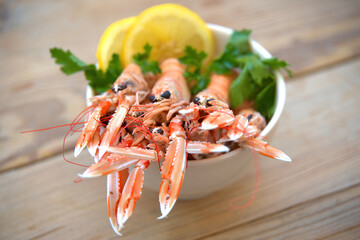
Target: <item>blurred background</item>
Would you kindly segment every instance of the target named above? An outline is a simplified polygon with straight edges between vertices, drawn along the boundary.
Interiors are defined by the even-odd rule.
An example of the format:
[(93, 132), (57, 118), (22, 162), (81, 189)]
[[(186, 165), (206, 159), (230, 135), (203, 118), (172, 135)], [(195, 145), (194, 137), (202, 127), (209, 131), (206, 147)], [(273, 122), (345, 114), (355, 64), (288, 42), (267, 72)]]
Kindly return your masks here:
[[(251, 36), (275, 56), (290, 63), (295, 78), (287, 79), (287, 102), (272, 143), (292, 157), (293, 163), (289, 164), (268, 160), (261, 162), (262, 182), (254, 204), (246, 209), (235, 211), (228, 209), (229, 200), (239, 197), (249, 198), (255, 183), (255, 171), (251, 164), (244, 178), (237, 185), (201, 200), (179, 202), (167, 220), (156, 221), (159, 214), (157, 194), (146, 190), (135, 211), (124, 230), (124, 239), (220, 239), (358, 239), (360, 235), (360, 151), (359, 145), (360, 97), (360, 0), (335, 0), (299, 1), (271, 0), (250, 1), (202, 0), (176, 2), (196, 12), (207, 22), (240, 30), (244, 28), (253, 30)], [(93, 0), (63, 1), (40, 1), (0, 0), (0, 186), (0, 239), (109, 239), (116, 238), (107, 220), (105, 197), (105, 179), (88, 180), (75, 185), (72, 181), (82, 169), (64, 162), (62, 156), (63, 140), (68, 128), (58, 128), (40, 132), (19, 134), (23, 131), (44, 128), (70, 123), (85, 106), (85, 89), (87, 83), (82, 73), (66, 77), (50, 57), (49, 48), (56, 47), (70, 50), (80, 58), (89, 63), (95, 63), (97, 44), (105, 28), (116, 20), (137, 15), (148, 7), (167, 2), (138, 0), (128, 1)], [(77, 136), (67, 138), (64, 155), (73, 160), (72, 151)], [(88, 161), (85, 155), (76, 161), (83, 162)]]

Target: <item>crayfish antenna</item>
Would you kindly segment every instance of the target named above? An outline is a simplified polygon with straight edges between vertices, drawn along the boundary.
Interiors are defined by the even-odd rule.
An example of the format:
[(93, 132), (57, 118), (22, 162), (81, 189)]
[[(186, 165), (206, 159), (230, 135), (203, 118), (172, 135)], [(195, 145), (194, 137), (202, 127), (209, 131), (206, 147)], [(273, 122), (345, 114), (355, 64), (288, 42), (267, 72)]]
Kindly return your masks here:
[(263, 155), (271, 158), (280, 160), (288, 162), (292, 161), (290, 157), (280, 150), (276, 148), (271, 146), (267, 143), (263, 141), (256, 138), (251, 138), (241, 142), (241, 146), (242, 146), (255, 151)]
[(112, 173), (107, 175), (107, 202), (109, 219), (112, 227), (115, 233), (120, 236), (122, 235), (120, 232), (121, 228), (118, 223), (117, 219), (117, 215), (118, 205), (121, 198), (124, 187), (129, 175), (129, 171), (128, 169), (124, 169), (124, 170), (118, 172)]
[(136, 205), (137, 200), (141, 197), (144, 179), (144, 173), (145, 169), (147, 169), (150, 164), (150, 162), (146, 160), (139, 161), (131, 172), (125, 184), (120, 201), (118, 205), (117, 212), (117, 219), (119, 230), (123, 227), (125, 223), (132, 214)]
[(232, 111), (224, 109), (220, 111), (215, 111), (209, 114), (203, 121), (201, 125), (200, 129), (205, 130), (211, 130), (219, 128), (222, 128), (230, 125), (234, 122), (235, 118)]

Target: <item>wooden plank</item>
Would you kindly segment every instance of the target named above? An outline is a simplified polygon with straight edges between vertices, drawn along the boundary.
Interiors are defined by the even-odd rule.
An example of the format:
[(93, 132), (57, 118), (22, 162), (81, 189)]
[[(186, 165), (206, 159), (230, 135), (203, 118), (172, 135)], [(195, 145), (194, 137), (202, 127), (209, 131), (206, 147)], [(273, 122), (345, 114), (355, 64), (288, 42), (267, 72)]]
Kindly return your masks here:
[(351, 240), (355, 240), (359, 239), (360, 233), (360, 225), (358, 225), (351, 228), (345, 230), (324, 238), (322, 239), (327, 240), (346, 239)]
[[(81, 58), (89, 62), (96, 62), (95, 53), (98, 40), (106, 26), (115, 20), (137, 14), (155, 3), (137, 0), (116, 5), (111, 1), (64, 1), (58, 2), (34, 0), (32, 1), (2, 1), (1, 7), (2, 11), (0, 38), (1, 49), (0, 60), (7, 65), (0, 69), (1, 78), (0, 111), (0, 153), (0, 171), (23, 165), (59, 153), (62, 148), (62, 139), (67, 129), (58, 129), (41, 133), (17, 134), (22, 131), (69, 123), (84, 107), (84, 94), (86, 82), (81, 74), (69, 77), (64, 76), (50, 58), (48, 48), (57, 46), (70, 49)], [(352, 58), (359, 55), (360, 47), (360, 2), (355, 0), (339, 1), (334, 0), (312, 1), (285, 1), (281, 0), (236, 2), (230, 1), (192, 1), (187, 0), (178, 2), (199, 13), (206, 21), (238, 29), (249, 28), (253, 30), (253, 37), (277, 56), (290, 62), (295, 75), (298, 75)], [(66, 149), (70, 149), (76, 139), (70, 138)]]
[[(293, 160), (291, 164), (270, 159), (261, 159), (262, 182), (253, 206), (240, 210), (229, 209), (229, 202), (242, 196), (243, 203), (250, 198), (254, 185), (255, 174), (249, 158), (249, 169), (240, 181), (229, 188), (200, 200), (178, 202), (167, 219), (159, 221), (155, 218), (160, 216), (157, 193), (145, 190), (136, 208), (133, 216), (126, 224), (123, 239), (143, 239), (151, 235), (154, 239), (196, 239), (228, 231), (255, 220), (332, 193), (360, 184), (359, 168), (360, 164), (358, 160), (360, 156), (359, 119), (360, 115), (358, 91), (360, 87), (356, 77), (360, 74), (360, 60), (288, 83), (288, 100), (283, 117), (274, 136), (273, 145), (283, 150), (291, 156)], [(0, 174), (0, 185), (3, 186), (0, 195), (0, 238), (9, 239), (38, 238), (43, 237), (54, 239), (107, 239), (115, 236), (108, 222), (105, 204), (105, 178), (87, 180), (77, 184), (71, 182), (84, 169), (64, 163), (60, 155), (51, 159)], [(333, 222), (344, 221), (340, 214), (337, 218), (338, 208), (329, 208), (330, 214), (334, 214)], [(351, 221), (347, 226), (353, 226), (360, 223), (356, 216), (348, 216)], [(360, 205), (359, 201), (346, 206), (351, 207), (355, 214)], [(82, 154), (78, 161), (83, 163), (92, 161)], [(302, 227), (299, 231), (306, 230), (306, 225)], [(310, 219), (304, 216), (304, 222)]]
[(212, 240), (219, 239), (225, 239), (229, 240), (236, 239), (277, 239), (275, 240), (284, 239), (322, 239), (326, 237), (334, 239), (358, 239), (360, 236), (360, 206), (359, 202), (360, 196), (360, 185), (343, 190), (297, 205), (285, 210), (249, 223), (235, 227), (229, 231), (224, 232), (211, 236), (206, 236), (200, 239)]

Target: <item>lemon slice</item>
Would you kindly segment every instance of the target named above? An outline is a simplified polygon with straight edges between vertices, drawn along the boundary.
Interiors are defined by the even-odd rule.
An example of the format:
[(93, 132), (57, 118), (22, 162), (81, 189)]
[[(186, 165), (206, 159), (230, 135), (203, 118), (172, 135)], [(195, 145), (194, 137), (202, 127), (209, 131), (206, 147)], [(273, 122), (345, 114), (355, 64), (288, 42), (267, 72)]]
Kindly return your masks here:
[(212, 56), (214, 49), (213, 37), (211, 32), (208, 28), (205, 23), (197, 14), (186, 8), (176, 4), (162, 4), (147, 9), (140, 14), (135, 21), (126, 34), (121, 55), (123, 63), (128, 64), (132, 62), (133, 55), (143, 51), (144, 44), (148, 43), (153, 47), (150, 58), (156, 60), (160, 63), (164, 60), (170, 57), (174, 57), (178, 58), (183, 56), (186, 45), (191, 46), (199, 51), (205, 51), (208, 57), (204, 60), (204, 64), (208, 63)]
[(136, 17), (130, 17), (115, 22), (108, 26), (102, 35), (99, 42), (96, 55), (98, 60), (99, 68), (103, 70), (106, 70), (113, 54), (114, 53), (121, 55), (121, 51), (125, 35), (128, 30), (135, 21)]

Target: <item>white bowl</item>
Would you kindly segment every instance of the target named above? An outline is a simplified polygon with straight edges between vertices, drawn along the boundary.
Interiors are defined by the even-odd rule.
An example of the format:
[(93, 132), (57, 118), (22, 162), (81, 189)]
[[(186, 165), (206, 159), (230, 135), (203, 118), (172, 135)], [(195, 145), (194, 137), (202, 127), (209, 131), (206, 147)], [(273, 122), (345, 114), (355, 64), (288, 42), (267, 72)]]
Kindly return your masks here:
[[(183, 183), (179, 197), (179, 199), (194, 199), (201, 198), (225, 188), (239, 180), (244, 173), (245, 167), (247, 164), (253, 161), (253, 152), (241, 149), (237, 149), (226, 154), (211, 158), (200, 160), (194, 160), (188, 161), (188, 166), (186, 170)], [(276, 81), (276, 108), (273, 116), (261, 134), (262, 137), (266, 137), (266, 141), (270, 141), (275, 126), (278, 121), (284, 107), (285, 101), (286, 91), (284, 79), (282, 75), (279, 71), (275, 71)], [(233, 31), (232, 29), (213, 24), (207, 24), (213, 34), (215, 42), (215, 57), (222, 52), (229, 38)], [(158, 164), (154, 163), (149, 166), (146, 172), (144, 182), (144, 187), (158, 192), (161, 183), (160, 172)], [(258, 54), (262, 58), (270, 58), (271, 54), (256, 41), (251, 40), (251, 45), (254, 52)], [(88, 86), (86, 94), (87, 99), (93, 96), (94, 92)]]

